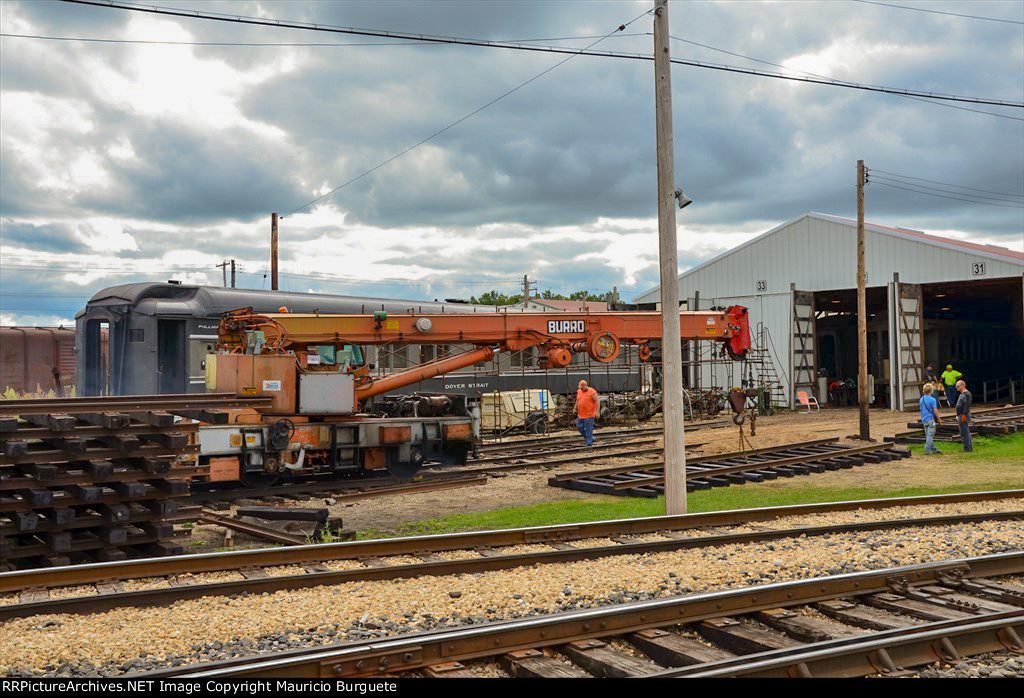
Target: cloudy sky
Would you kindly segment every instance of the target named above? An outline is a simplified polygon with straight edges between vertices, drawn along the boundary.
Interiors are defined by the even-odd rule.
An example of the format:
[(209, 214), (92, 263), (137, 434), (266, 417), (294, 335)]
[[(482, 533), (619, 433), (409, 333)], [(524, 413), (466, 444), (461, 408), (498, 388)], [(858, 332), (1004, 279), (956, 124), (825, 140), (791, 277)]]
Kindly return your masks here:
[[(222, 259), (237, 259), (240, 286), (266, 289), (270, 212), (280, 212), (282, 289), (421, 299), (516, 291), (523, 273), (555, 292), (618, 290), (627, 299), (658, 284), (652, 62), (578, 56), (431, 140), (309, 207), (302, 206), (435, 133), (561, 61), (565, 56), (466, 46), (440, 45), (164, 16), (41, 0), (0, 2), (2, 33), (116, 41), (93, 42), (0, 36), (0, 324), (66, 324), (96, 290), (129, 281), (174, 279), (220, 285)], [(676, 180), (696, 202), (678, 215), (681, 270), (809, 210), (855, 217), (855, 161), (939, 191), (961, 184), (959, 199), (908, 192), (872, 182), (867, 191), (868, 220), (1024, 249), (1024, 109), (957, 103), (958, 109), (901, 97), (673, 65)], [(672, 56), (774, 71), (781, 69), (689, 43), (694, 42), (805, 72), (856, 82), (1018, 102), (1024, 101), (1024, 3), (1016, 0), (895, 4), (1009, 20), (996, 22), (853, 2), (685, 2), (671, 1)], [(352, 27), (583, 48), (631, 19), (638, 20), (593, 48), (651, 54), (651, 0), (582, 2), (216, 2), (160, 0), (163, 6)]]

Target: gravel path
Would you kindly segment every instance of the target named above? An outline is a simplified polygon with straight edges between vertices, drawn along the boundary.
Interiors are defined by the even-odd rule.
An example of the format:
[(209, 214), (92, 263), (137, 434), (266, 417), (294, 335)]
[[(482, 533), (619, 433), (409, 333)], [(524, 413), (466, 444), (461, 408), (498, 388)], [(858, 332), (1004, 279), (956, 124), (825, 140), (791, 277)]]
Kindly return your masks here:
[(474, 574), (354, 583), (249, 596), (211, 597), (181, 601), (164, 608), (124, 608), (93, 615), (42, 615), (10, 621), (0, 626), (0, 675), (112, 675), (161, 666), (184, 664), (255, 653), (368, 638), (647, 599), (1024, 549), (1024, 530), (1018, 522), (987, 522), (918, 529), (911, 528), (869, 533), (854, 533), (641, 555), (627, 555)]

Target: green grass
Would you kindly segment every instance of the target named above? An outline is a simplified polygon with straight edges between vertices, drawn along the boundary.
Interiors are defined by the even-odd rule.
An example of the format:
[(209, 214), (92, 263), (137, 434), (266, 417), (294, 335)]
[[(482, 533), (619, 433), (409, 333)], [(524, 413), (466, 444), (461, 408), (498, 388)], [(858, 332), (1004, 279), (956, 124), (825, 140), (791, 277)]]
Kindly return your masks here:
[[(1024, 432), (1003, 437), (979, 437), (974, 440), (974, 453), (965, 455), (958, 443), (938, 445), (948, 455), (931, 457), (945, 466), (954, 465), (965, 468), (965, 474), (975, 463), (981, 467), (1008, 466), (1006, 474), (994, 480), (945, 486), (887, 486), (883, 480), (875, 487), (828, 488), (814, 485), (814, 477), (791, 479), (788, 483), (806, 483), (805, 487), (772, 488), (753, 486), (719, 488), (691, 493), (688, 498), (688, 509), (691, 513), (850, 500), (903, 497), (961, 492), (1024, 488)], [(463, 531), (513, 528), (664, 515), (664, 499), (610, 498), (599, 500), (567, 500), (467, 514), (457, 514), (444, 517), (401, 524), (393, 530), (369, 529), (358, 534), (357, 539), (448, 533)], [(913, 445), (914, 459), (924, 459), (923, 446)]]
[[(992, 437), (979, 436), (972, 439), (973, 453), (963, 453), (962, 446), (959, 442), (950, 442), (936, 441), (935, 446), (943, 453), (945, 458), (959, 464), (969, 465), (983, 461), (986, 464), (1024, 465), (1024, 432), (1018, 432), (1006, 436)], [(908, 446), (915, 457), (923, 455), (924, 444), (915, 444)]]
[(351, 536), (343, 532), (341, 528), (336, 529), (327, 523), (316, 536), (306, 536), (306, 544), (330, 543), (341, 542), (351, 539)]

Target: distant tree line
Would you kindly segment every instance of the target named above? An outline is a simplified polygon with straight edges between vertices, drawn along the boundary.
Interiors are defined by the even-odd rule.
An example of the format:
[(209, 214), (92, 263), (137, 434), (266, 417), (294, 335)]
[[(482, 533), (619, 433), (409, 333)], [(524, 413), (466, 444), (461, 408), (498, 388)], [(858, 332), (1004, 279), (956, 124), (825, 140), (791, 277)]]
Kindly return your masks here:
[[(613, 302), (613, 295), (612, 291), (602, 294), (594, 294), (582, 289), (572, 293), (567, 296), (552, 292), (549, 288), (536, 296), (531, 296), (532, 299), (543, 300), (572, 300), (576, 301)], [(491, 290), (478, 297), (472, 296), (469, 302), (473, 304), (502, 306), (509, 305), (517, 305), (522, 303), (522, 294), (508, 294), (500, 293), (495, 290)]]

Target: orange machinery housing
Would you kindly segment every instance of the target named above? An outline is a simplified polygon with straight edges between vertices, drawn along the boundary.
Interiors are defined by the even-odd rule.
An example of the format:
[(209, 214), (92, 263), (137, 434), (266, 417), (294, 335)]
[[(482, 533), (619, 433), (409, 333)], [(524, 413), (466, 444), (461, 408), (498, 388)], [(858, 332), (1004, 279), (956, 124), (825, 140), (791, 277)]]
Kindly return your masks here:
[[(397, 475), (415, 472), (426, 459), (463, 463), (472, 443), (471, 417), (465, 399), (437, 396), (415, 398), (412, 416), (381, 418), (362, 413), (371, 398), (429, 378), (491, 359), (495, 352), (541, 347), (548, 367), (568, 366), (573, 353), (584, 352), (600, 363), (614, 361), (623, 343), (639, 344), (641, 360), (651, 357), (649, 342), (661, 339), (661, 314), (656, 312), (440, 314), (389, 315), (380, 311), (371, 315), (259, 314), (241, 310), (226, 314), (221, 320), (219, 352), (207, 360), (207, 386), (214, 391), (273, 397), (273, 406), (261, 414), (241, 418), (253, 426), (203, 427), (202, 450), (229, 480), (247, 473), (308, 472), (312, 469), (369, 470), (386, 467)], [(323, 347), (399, 344), (467, 344), (474, 348), (374, 380), (365, 366), (337, 366), (318, 361)], [(680, 339), (719, 340), (730, 355), (741, 360), (750, 348), (747, 308), (733, 306), (724, 311), (682, 311)], [(240, 462), (238, 475), (224, 460)], [(215, 429), (227, 430), (215, 439)]]

